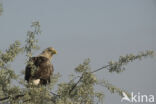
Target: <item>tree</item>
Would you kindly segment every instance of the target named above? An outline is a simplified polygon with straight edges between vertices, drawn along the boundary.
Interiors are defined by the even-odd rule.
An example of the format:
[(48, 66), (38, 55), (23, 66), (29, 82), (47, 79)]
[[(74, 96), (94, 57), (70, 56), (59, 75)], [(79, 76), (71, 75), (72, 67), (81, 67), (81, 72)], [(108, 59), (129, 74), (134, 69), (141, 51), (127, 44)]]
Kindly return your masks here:
[[(108, 70), (110, 73), (117, 72), (115, 73), (120, 73), (124, 71), (125, 69), (125, 65), (138, 59), (140, 60), (141, 59), (145, 57), (152, 56), (153, 56), (154, 52), (152, 51), (147, 51), (139, 53), (136, 55), (132, 54), (128, 54), (125, 56), (120, 56), (118, 61), (110, 61), (107, 65), (100, 68), (96, 70), (92, 70), (89, 63), (90, 63), (90, 59), (86, 59), (83, 63), (78, 65), (75, 69), (75, 75), (71, 75), (72, 79), (67, 82), (58, 82), (58, 80), (61, 76), (59, 73), (52, 76), (50, 85), (44, 86), (38, 85), (40, 86), (36, 86), (32, 84), (28, 84), (25, 80), (15, 73), (14, 69), (11, 68), (10, 64), (14, 62), (15, 56), (16, 58), (18, 54), (26, 55), (27, 56), (26, 63), (31, 63), (27, 60), (32, 56), (33, 51), (39, 49), (39, 45), (37, 45), (38, 41), (39, 40), (35, 38), (41, 33), (40, 30), (40, 26), (39, 22), (33, 22), (31, 26), (33, 29), (33, 31), (28, 31), (27, 34), (27, 38), (24, 46), (21, 45), (19, 41), (16, 41), (12, 44), (10, 46), (5, 52), (0, 51), (0, 103), (22, 104), (91, 104), (102, 103), (103, 101), (104, 93), (96, 91), (96, 86), (98, 85), (103, 86), (108, 89), (111, 93), (117, 93), (121, 96), (123, 96), (121, 92), (125, 92), (130, 98), (130, 95), (126, 91), (116, 87), (104, 79), (102, 80), (97, 79), (95, 73), (104, 69)], [(57, 83), (57, 89), (56, 91), (52, 90)], [(12, 82), (14, 82), (13, 81), (17, 83), (15, 86)], [(35, 71), (35, 66), (34, 69)], [(20, 85), (21, 87), (18, 86)]]

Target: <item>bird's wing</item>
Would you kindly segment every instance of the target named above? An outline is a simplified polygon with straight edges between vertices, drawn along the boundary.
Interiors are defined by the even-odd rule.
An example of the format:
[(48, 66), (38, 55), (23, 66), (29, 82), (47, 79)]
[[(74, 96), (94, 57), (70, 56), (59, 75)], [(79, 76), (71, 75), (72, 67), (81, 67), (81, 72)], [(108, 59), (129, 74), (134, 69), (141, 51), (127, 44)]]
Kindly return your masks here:
[(31, 76), (31, 69), (30, 65), (27, 65), (25, 69), (25, 80), (29, 81), (29, 80)]
[(34, 57), (30, 58), (30, 61), (32, 61), (36, 67), (37, 69), (33, 75), (32, 74), (31, 72), (33, 69), (32, 65), (29, 65), (29, 63), (26, 67), (25, 72), (25, 80), (29, 81), (31, 78), (31, 80), (34, 79), (39, 79), (43, 81), (46, 81), (46, 82), (42, 82), (45, 83), (47, 83), (48, 80), (49, 84), (50, 82), (50, 77), (53, 73), (54, 69), (53, 66), (48, 58), (41, 56), (36, 56), (38, 57)]
[[(32, 62), (33, 62), (33, 63), (37, 68), (42, 64), (48, 61), (48, 59), (44, 57), (40, 56), (38, 57), (32, 57), (28, 60)], [(32, 65), (28, 63), (25, 69), (25, 80), (29, 81), (30, 78), (34, 78), (34, 75), (31, 74), (32, 69), (33, 71), (33, 66)]]
[(35, 72), (34, 77), (41, 79), (49, 79), (52, 74), (54, 69), (53, 70), (53, 66), (50, 61), (50, 60), (44, 57), (41, 56), (37, 58), (35, 62), (35, 64), (38, 68), (39, 69)]
[(41, 56), (36, 56), (38, 57), (32, 57), (31, 59), (36, 67), (40, 66), (42, 64), (47, 62), (48, 60), (49, 62), (49, 59), (45, 57)]

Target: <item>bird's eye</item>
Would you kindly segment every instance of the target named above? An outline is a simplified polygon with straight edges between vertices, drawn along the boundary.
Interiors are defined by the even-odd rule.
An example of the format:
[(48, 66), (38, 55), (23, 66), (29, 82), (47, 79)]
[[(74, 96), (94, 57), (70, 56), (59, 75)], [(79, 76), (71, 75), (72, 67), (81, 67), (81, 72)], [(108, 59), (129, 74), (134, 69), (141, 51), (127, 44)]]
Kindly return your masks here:
[(50, 51), (52, 50), (48, 49), (49, 52), (52, 52)]

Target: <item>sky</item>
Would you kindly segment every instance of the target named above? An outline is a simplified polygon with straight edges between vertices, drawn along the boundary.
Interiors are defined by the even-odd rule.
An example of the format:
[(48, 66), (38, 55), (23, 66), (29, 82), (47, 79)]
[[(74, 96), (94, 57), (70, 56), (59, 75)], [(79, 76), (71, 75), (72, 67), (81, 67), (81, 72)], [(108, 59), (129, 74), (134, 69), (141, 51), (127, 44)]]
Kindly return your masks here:
[[(108, 62), (112, 60), (116, 61), (121, 55), (125, 55), (131, 53), (137, 54), (139, 52), (147, 50), (152, 50), (156, 51), (156, 6), (156, 0), (0, 0), (1, 3), (3, 3), (3, 13), (0, 17), (0, 49), (4, 51), (8, 46), (16, 40), (22, 41), (23, 45), (26, 38), (27, 31), (31, 29), (30, 26), (33, 21), (39, 21), (41, 26), (42, 34), (38, 37), (40, 48), (41, 49), (33, 54), (36, 55), (40, 53), (44, 49), (52, 45), (59, 53), (53, 57), (53, 64), (55, 69), (55, 73), (59, 73), (63, 75), (60, 81), (68, 81), (68, 75), (74, 72), (74, 68), (81, 63), (87, 58), (91, 58), (91, 63), (90, 63), (92, 70), (98, 69), (102, 66), (107, 65)], [(124, 89), (130, 92), (139, 93), (149, 95), (151, 94), (156, 96), (156, 63), (156, 57), (152, 58), (147, 58), (140, 61), (136, 61), (127, 65), (125, 71), (119, 74), (113, 73), (109, 73), (108, 71), (104, 70), (96, 73), (96, 76), (100, 79), (104, 78), (116, 86)], [(117, 94), (112, 94), (106, 89), (101, 87), (97, 90), (103, 91), (105, 95), (105, 99), (104, 100), (105, 104), (121, 104), (121, 97)], [(19, 72), (25, 68), (24, 61), (25, 63), (25, 58), (23, 56), (19, 56), (16, 60), (12, 67), (14, 67), (16, 72)]]

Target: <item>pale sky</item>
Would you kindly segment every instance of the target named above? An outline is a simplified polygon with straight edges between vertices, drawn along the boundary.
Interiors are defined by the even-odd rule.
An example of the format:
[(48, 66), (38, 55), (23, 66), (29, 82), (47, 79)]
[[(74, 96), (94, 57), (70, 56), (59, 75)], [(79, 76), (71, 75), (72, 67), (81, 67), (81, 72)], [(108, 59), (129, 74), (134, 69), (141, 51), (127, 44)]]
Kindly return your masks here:
[[(84, 59), (89, 58), (91, 59), (91, 66), (93, 70), (108, 64), (106, 63), (111, 60), (117, 60), (120, 55), (124, 55), (130, 53), (135, 53), (142, 51), (148, 50), (152, 50), (156, 51), (156, 0), (0, 0), (3, 4), (4, 11), (0, 19), (0, 49), (3, 50), (16, 40), (20, 40), (23, 44), (26, 37), (27, 32), (30, 28), (31, 22), (36, 21), (40, 21), (41, 26), (42, 34), (39, 38), (39, 44), (42, 48), (34, 54), (36, 55), (47, 47), (52, 46), (58, 51), (58, 54), (53, 57), (53, 62), (55, 69), (55, 73), (59, 72), (62, 76), (61, 81), (67, 81), (68, 75), (74, 72), (74, 68), (79, 64), (83, 62)], [(116, 86), (124, 89), (130, 92), (145, 94), (152, 94), (156, 96), (156, 58), (148, 58), (141, 61), (136, 61), (127, 65), (126, 70), (122, 74), (110, 73), (105, 70), (95, 73), (100, 79), (104, 78), (109, 81)], [(112, 94), (104, 88), (100, 88), (99, 90), (105, 92), (105, 98), (104, 100), (105, 104), (120, 104), (121, 97), (116, 94)], [(18, 72), (25, 68), (24, 61), (25, 63), (25, 58), (23, 56), (19, 56), (16, 60), (15, 64), (13, 64), (13, 68)]]

